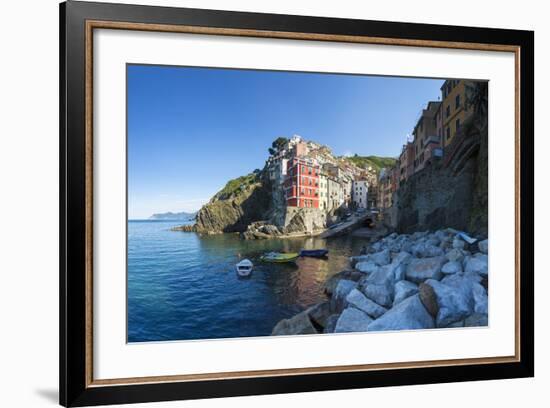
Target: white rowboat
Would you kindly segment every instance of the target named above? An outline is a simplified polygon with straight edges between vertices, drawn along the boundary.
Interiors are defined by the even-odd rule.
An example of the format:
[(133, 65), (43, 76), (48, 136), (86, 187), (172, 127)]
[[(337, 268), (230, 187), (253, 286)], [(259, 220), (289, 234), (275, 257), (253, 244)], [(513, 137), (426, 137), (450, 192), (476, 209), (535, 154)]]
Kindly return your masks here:
[(245, 259), (236, 264), (236, 271), (238, 276), (243, 277), (249, 277), (252, 272), (253, 265), (251, 261), (247, 259)]

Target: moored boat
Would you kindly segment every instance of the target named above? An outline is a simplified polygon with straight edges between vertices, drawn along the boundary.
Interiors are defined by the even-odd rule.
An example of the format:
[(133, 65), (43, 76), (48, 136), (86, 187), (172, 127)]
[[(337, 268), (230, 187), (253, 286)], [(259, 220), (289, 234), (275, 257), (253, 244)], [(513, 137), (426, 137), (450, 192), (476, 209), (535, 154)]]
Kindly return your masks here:
[(326, 257), (329, 251), (325, 249), (306, 250), (302, 249), (300, 252), (300, 256), (303, 257)]
[(251, 275), (252, 271), (253, 265), (251, 261), (247, 259), (245, 259), (236, 264), (236, 271), (238, 276), (243, 277), (247, 277)]
[(265, 262), (282, 263), (295, 261), (299, 256), (299, 254), (297, 253), (287, 253), (271, 252), (263, 255), (260, 259)]

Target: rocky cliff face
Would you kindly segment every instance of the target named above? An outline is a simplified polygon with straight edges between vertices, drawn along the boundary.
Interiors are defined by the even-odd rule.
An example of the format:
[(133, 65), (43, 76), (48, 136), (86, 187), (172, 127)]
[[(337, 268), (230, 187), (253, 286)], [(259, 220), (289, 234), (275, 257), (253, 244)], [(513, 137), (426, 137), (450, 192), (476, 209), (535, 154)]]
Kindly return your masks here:
[(201, 208), (196, 217), (196, 223), (192, 226), (180, 229), (204, 233), (242, 232), (246, 230), (248, 225), (254, 222), (266, 219), (271, 211), (271, 187), (262, 172), (257, 172), (229, 181), (224, 188), (213, 197), (210, 202)]

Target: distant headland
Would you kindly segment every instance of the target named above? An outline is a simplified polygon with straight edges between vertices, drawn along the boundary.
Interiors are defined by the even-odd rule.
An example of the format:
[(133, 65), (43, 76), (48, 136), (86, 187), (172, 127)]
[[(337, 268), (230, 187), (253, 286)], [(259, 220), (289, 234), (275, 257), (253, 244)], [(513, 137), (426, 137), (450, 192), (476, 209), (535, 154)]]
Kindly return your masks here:
[(150, 220), (164, 220), (185, 221), (189, 221), (194, 220), (195, 216), (196, 216), (196, 212), (191, 213), (187, 212), (179, 212), (175, 213), (171, 212), (166, 212), (164, 213), (157, 213), (152, 215), (147, 219)]

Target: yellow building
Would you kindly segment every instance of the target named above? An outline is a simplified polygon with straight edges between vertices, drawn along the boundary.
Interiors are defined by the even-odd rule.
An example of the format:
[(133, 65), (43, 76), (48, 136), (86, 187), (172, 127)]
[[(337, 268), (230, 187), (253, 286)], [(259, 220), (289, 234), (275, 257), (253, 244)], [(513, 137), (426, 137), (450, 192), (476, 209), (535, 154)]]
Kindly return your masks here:
[(464, 123), (472, 114), (472, 109), (471, 107), (467, 110), (465, 106), (466, 98), (466, 85), (473, 83), (463, 80), (446, 80), (441, 88), (442, 94), (442, 105), (441, 112), (443, 116), (442, 122), (443, 134), (443, 147), (444, 147), (450, 144), (457, 132)]

